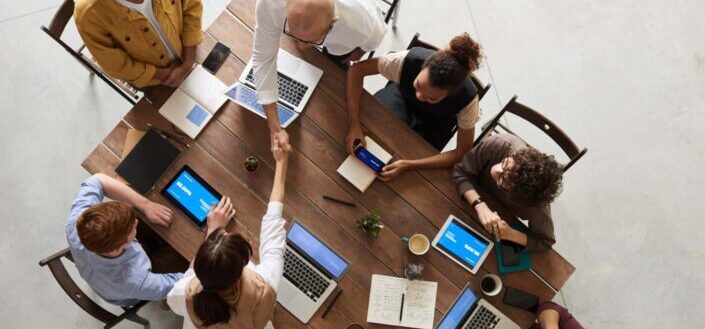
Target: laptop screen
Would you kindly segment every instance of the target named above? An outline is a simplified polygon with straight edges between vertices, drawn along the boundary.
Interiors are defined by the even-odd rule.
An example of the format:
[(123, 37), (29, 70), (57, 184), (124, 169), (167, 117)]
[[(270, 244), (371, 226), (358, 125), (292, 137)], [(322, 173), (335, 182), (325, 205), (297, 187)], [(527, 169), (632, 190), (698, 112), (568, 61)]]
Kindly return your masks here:
[(308, 258), (316, 263), (337, 281), (345, 272), (349, 265), (347, 262), (297, 222), (294, 222), (287, 236), (287, 240), (301, 251), (305, 253)]
[(437, 329), (458, 329), (464, 324), (477, 298), (468, 286), (464, 289), (436, 328)]

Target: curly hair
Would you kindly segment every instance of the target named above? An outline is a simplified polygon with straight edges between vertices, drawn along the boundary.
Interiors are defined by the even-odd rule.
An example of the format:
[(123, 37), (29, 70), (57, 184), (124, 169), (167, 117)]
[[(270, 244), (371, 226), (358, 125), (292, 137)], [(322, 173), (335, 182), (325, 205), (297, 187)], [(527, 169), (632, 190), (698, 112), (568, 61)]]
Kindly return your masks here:
[(562, 189), (562, 182), (563, 166), (558, 163), (553, 156), (546, 155), (533, 148), (524, 148), (514, 152), (510, 156), (514, 161), (514, 165), (512, 169), (507, 172), (508, 189), (511, 199), (522, 204), (529, 206), (535, 206), (540, 204), (552, 202), (560, 193)]
[(424, 61), (423, 68), (429, 68), (430, 83), (435, 87), (443, 88), (454, 92), (462, 86), (469, 73), (478, 68), (483, 57), (482, 51), (480, 45), (471, 38), (466, 32), (457, 36), (452, 39), (448, 48), (439, 50)]

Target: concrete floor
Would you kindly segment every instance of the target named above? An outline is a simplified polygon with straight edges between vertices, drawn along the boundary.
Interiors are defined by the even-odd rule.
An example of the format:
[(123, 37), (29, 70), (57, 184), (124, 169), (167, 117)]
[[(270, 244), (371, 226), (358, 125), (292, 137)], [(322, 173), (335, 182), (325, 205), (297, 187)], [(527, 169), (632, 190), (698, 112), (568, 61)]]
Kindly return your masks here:
[[(566, 304), (587, 328), (697, 328), (705, 321), (701, 308), (705, 301), (705, 252), (697, 248), (705, 234), (699, 215), (705, 212), (705, 203), (698, 200), (698, 188), (705, 182), (701, 168), (705, 167), (705, 110), (705, 45), (703, 41), (705, 2), (696, 0), (669, 2), (652, 0), (547, 2), (543, 1), (453, 0), (403, 0), (397, 34), (389, 34), (381, 51), (403, 48), (418, 30), (426, 41), (441, 45), (458, 32), (467, 31), (483, 45), (487, 58), (478, 75), (495, 86), (482, 102), (484, 123), (513, 96), (550, 117), (590, 152), (567, 174), (563, 194), (554, 204), (558, 241), (556, 248), (578, 268), (563, 290)], [(68, 208), (79, 182), (87, 175), (79, 164), (130, 107), (101, 81), (91, 79), (85, 70), (39, 30), (39, 25), (48, 23), (59, 0), (27, 1), (3, 1), (0, 5), (0, 112), (0, 210), (5, 218), (0, 235), (0, 263), (6, 269), (0, 284), (0, 326), (4, 328), (95, 328), (102, 327), (70, 302), (45, 270), (36, 266), (39, 259), (66, 246), (63, 229)], [(152, 321), (152, 328), (178, 328), (181, 319), (150, 304), (142, 313)], [(371, 78), (367, 87), (373, 89), (382, 82)], [(125, 323), (120, 328), (137, 328)]]

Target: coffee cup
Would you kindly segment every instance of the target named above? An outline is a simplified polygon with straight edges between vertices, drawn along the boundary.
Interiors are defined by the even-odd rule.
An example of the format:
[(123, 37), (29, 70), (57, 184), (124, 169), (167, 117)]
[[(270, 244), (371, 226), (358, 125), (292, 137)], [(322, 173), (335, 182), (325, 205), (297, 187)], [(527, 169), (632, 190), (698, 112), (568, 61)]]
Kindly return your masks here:
[(401, 238), (408, 246), (409, 251), (414, 254), (420, 256), (425, 254), (430, 248), (430, 241), (425, 235), (421, 234), (415, 234), (408, 238), (404, 237)]
[(502, 283), (501, 278), (496, 275), (492, 274), (488, 274), (483, 276), (481, 280), (480, 285), (481, 290), (485, 295), (490, 296), (495, 296), (499, 294), (502, 289)]

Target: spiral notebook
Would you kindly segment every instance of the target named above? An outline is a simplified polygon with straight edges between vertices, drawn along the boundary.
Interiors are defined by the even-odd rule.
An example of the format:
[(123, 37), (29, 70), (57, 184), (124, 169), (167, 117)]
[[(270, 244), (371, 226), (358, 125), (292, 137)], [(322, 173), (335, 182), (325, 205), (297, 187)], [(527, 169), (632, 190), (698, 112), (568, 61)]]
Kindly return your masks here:
[(403, 278), (380, 275), (374, 274), (372, 278), (367, 316), (367, 322), (403, 327), (423, 329), (432, 329), (434, 319), (437, 288), (437, 282), (410, 280)]

